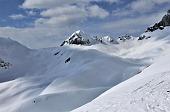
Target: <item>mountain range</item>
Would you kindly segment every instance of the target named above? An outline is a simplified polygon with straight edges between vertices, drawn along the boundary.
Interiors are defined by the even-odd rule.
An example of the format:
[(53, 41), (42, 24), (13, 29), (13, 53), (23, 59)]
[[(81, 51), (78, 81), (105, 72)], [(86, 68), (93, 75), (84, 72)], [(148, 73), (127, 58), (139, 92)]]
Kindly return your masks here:
[(162, 30), (157, 30), (153, 32), (146, 32), (137, 37), (126, 35), (116, 38), (109, 36), (99, 37), (95, 36), (91, 36), (80, 30), (75, 32), (59, 46), (51, 48), (35, 49), (30, 49), (16, 41), (9, 38), (0, 38), (0, 112), (66, 112), (70, 111), (75, 112), (166, 112), (170, 111), (170, 66), (170, 33), (170, 27), (167, 27)]

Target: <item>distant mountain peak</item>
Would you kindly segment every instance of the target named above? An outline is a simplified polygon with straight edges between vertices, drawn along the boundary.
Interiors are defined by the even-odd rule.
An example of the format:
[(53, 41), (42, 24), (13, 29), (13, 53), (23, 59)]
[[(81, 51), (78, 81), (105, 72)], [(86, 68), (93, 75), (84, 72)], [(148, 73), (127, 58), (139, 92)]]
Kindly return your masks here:
[(73, 33), (80, 34), (84, 34), (84, 31), (78, 30)]
[(88, 35), (83, 32), (84, 31), (79, 30), (77, 31), (75, 31), (69, 38), (64, 41), (61, 45), (62, 46), (66, 44), (72, 44), (81, 45), (90, 44), (90, 40), (93, 39)]
[(114, 44), (118, 44), (117, 40), (110, 36), (105, 36), (101, 37), (95, 36), (92, 37), (85, 33), (83, 32), (85, 31), (77, 30), (79, 31), (75, 31), (69, 38), (64, 41), (61, 45), (62, 46), (66, 44), (70, 44), (81, 45), (92, 45), (100, 43), (105, 44), (110, 43)]

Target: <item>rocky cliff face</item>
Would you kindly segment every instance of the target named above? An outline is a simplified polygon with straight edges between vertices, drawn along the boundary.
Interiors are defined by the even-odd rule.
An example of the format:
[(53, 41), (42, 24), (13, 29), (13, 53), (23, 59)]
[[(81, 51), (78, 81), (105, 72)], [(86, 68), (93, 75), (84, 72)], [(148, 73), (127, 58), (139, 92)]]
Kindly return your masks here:
[(163, 30), (165, 27), (170, 26), (170, 10), (169, 10), (166, 12), (168, 13), (163, 16), (161, 21), (157, 23), (155, 23), (152, 27), (148, 27), (146, 31), (147, 32), (152, 32), (159, 29), (159, 30)]

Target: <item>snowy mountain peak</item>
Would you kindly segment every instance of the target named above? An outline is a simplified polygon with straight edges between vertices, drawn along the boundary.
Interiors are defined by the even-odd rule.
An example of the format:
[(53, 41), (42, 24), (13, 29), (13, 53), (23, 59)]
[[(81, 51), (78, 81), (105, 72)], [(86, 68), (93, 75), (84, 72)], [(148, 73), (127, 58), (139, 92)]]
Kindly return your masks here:
[(80, 38), (86, 40), (87, 39), (91, 39), (91, 37), (83, 31), (79, 30), (75, 31), (69, 38), (69, 39), (74, 38), (75, 39), (76, 38)]
[(62, 46), (66, 44), (72, 44), (81, 45), (90, 44), (90, 40), (93, 39), (82, 31), (80, 30), (77, 31), (75, 31), (69, 38), (64, 41), (61, 45)]
[(110, 36), (105, 36), (101, 38), (103, 42), (109, 43), (107, 42), (115, 44), (119, 44), (117, 40)]
[(85, 34), (84, 31), (78, 30), (73, 33), (74, 34), (79, 34), (77, 35)]
[(102, 37), (94, 36), (92, 37), (80, 30), (76, 31), (69, 37), (69, 38), (64, 41), (61, 45), (62, 46), (66, 44), (70, 44), (81, 45), (92, 45), (101, 43), (102, 44), (107, 44), (109, 43), (114, 44), (118, 44), (118, 42), (114, 38), (110, 36), (106, 36)]

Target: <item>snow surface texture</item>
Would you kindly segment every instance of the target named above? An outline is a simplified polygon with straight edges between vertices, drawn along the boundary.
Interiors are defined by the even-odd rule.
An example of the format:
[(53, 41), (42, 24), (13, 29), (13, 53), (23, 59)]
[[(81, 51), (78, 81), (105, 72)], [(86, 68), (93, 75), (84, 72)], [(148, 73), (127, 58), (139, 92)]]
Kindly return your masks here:
[(103, 94), (91, 102), (78, 109), (72, 112), (169, 112), (170, 110), (170, 68), (169, 70), (170, 66), (169, 60), (170, 62), (170, 51), (169, 53), (165, 55), (160, 58), (153, 64), (151, 66), (144, 70), (139, 74), (120, 84), (114, 87)]
[[(170, 67), (168, 62), (169, 50), (168, 52), (169, 44), (169, 35), (170, 29), (167, 28), (162, 31), (158, 31), (151, 33), (146, 33), (142, 34), (149, 38), (140, 40), (136, 37), (132, 37), (124, 40), (113, 40), (107, 36), (101, 38), (102, 42), (95, 43), (88, 45), (84, 45), (66, 44), (61, 47), (41, 49), (35, 50), (29, 49), (17, 42), (10, 39), (0, 38), (0, 58), (10, 63), (12, 65), (7, 69), (0, 69), (0, 112), (66, 112), (70, 111), (85, 112), (89, 111), (93, 112), (98, 111), (104, 112), (122, 111), (136, 112), (137, 111), (156, 111), (153, 109), (160, 109), (168, 111), (169, 107), (168, 104), (170, 100), (166, 100), (168, 93), (169, 74), (168, 70)], [(91, 37), (83, 36), (81, 30), (74, 33), (80, 33), (83, 39), (91, 39)], [(153, 95), (146, 92), (153, 92)], [(156, 99), (157, 95), (159, 95), (159, 99)]]

